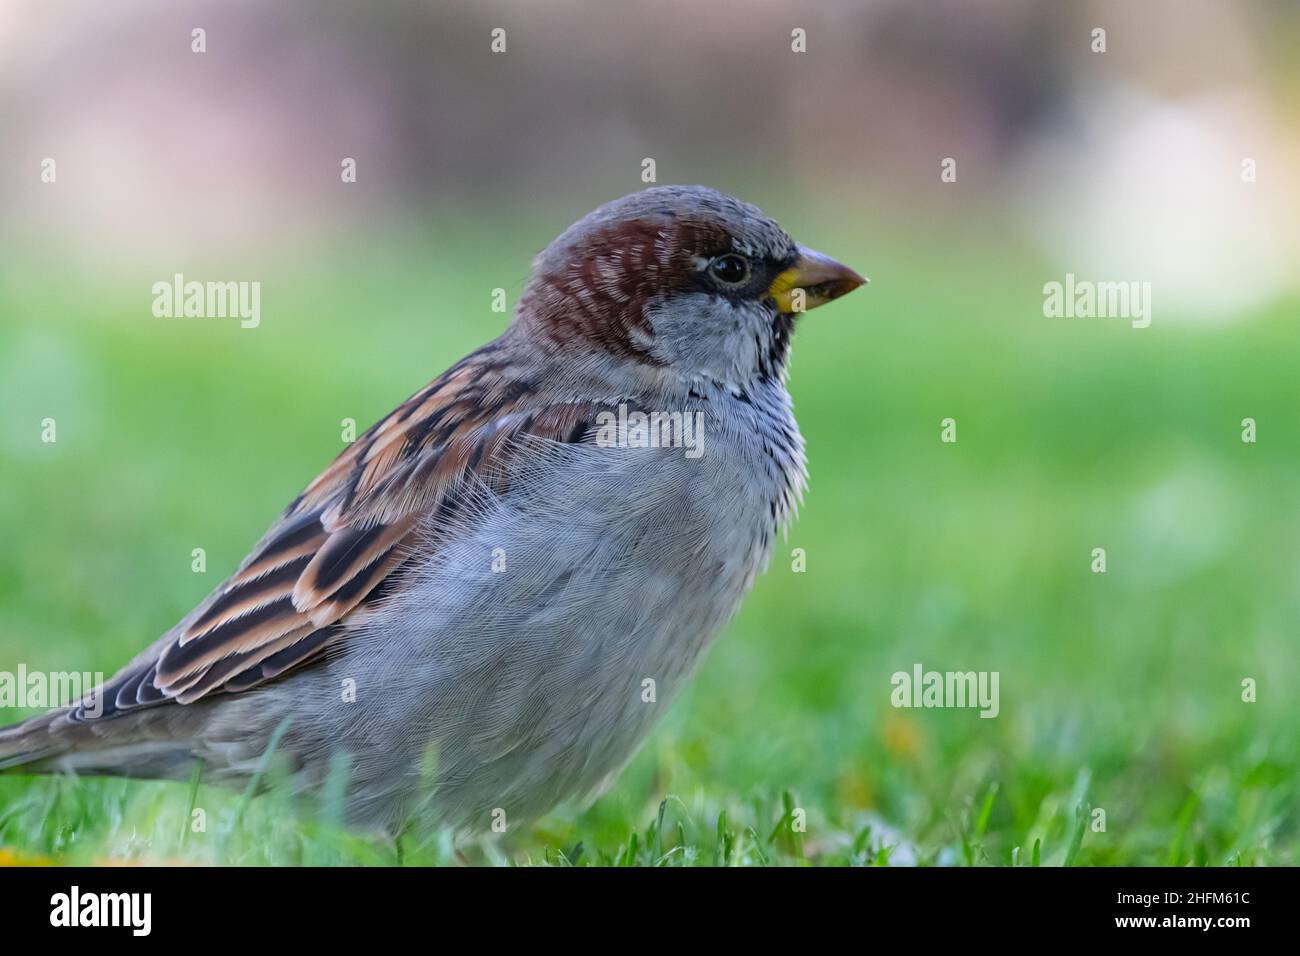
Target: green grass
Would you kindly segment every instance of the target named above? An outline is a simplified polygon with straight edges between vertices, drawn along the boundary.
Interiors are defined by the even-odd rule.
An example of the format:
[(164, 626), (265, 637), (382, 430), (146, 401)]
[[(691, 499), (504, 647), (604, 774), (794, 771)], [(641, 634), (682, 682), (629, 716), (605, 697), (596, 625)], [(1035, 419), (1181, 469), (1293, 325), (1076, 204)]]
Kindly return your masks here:
[[(826, 220), (785, 225), (871, 275), (872, 286), (807, 318), (797, 335), (790, 386), (810, 451), (811, 489), (796, 525), (739, 616), (712, 649), (696, 680), (610, 792), (589, 809), (563, 808), (529, 829), (461, 845), (416, 823), (397, 843), (340, 830), (336, 798), (294, 815), (275, 793), (256, 798), (186, 784), (0, 777), (0, 846), (20, 859), (393, 864), (480, 862), (564, 865), (1297, 864), (1300, 574), (1300, 435), (1293, 356), (1300, 353), (1300, 307), (1290, 302), (1222, 326), (1191, 326), (1157, 310), (1153, 327), (1043, 318), (1040, 288), (1055, 273), (998, 241), (883, 230), (888, 246)], [(0, 531), (0, 669), (113, 670), (187, 611), (238, 561), (278, 511), (337, 451), (344, 416), (363, 427), (504, 324), (487, 306), (494, 285), (516, 292), (545, 226), (500, 241), (485, 230), (451, 247), (422, 235), (391, 235), (366, 247), (211, 266), (202, 277), (257, 277), (263, 281), (263, 327), (152, 319), (147, 289), (171, 264), (138, 263), (53, 281), (32, 252), (1, 290), (0, 380)], [(890, 676), (918, 662), (929, 669), (999, 671), (1002, 713), (990, 721), (969, 710), (893, 709)], [(39, 421), (57, 419), (58, 443), (39, 443)], [(1259, 443), (1242, 444), (1239, 421), (1259, 421)], [(958, 443), (939, 442), (942, 418), (958, 420)], [(1107, 548), (1108, 573), (1090, 573), (1092, 548)], [(194, 547), (207, 549), (208, 574), (190, 572)], [(1258, 702), (1240, 700), (1245, 677), (1258, 681)], [(791, 548), (806, 549), (807, 572), (792, 571)], [(206, 814), (206, 832), (188, 827), (192, 805)], [(1092, 808), (1105, 810), (1105, 832), (1094, 831)]]

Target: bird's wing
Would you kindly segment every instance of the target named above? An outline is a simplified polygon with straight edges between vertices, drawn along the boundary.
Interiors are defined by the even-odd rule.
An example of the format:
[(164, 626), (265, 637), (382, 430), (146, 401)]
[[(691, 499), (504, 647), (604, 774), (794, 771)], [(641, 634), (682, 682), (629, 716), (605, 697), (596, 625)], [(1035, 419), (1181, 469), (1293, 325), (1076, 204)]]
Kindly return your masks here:
[(543, 406), (527, 402), (527, 389), (505, 377), (491, 345), (451, 368), (359, 437), (292, 503), (234, 575), (164, 641), (160, 650), (113, 676), (99, 698), (103, 716), (170, 701), (188, 704), (215, 693), (245, 691), (321, 655), (333, 643), (346, 637), (346, 618), (381, 587), (410, 557), (418, 524), (450, 515), (472, 487), (494, 486), (526, 436), (573, 443), (589, 435), (595, 409), (584, 402)]

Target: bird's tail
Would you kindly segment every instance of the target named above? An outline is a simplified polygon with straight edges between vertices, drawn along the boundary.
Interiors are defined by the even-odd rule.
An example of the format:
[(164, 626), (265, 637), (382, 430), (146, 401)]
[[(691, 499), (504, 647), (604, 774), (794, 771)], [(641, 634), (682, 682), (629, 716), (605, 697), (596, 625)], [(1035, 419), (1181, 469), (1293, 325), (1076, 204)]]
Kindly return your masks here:
[(15, 724), (0, 728), (0, 772), (17, 770), (24, 773), (51, 772), (54, 768), (49, 761), (70, 749), (71, 742), (55, 732), (54, 727), (67, 713), (67, 709), (60, 709), (32, 717)]
[(71, 772), (86, 775), (106, 775), (159, 779), (186, 779), (191, 772), (195, 751), (183, 736), (175, 739), (150, 733), (136, 714), (119, 715), (105, 720), (80, 718), (77, 706), (56, 709), (0, 729), (0, 773), (39, 774)]

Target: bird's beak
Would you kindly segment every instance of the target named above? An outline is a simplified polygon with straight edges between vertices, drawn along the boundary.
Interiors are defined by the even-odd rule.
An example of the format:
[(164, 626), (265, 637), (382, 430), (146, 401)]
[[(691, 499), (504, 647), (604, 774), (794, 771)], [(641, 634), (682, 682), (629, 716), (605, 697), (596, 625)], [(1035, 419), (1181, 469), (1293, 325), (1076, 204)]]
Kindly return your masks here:
[(814, 250), (799, 245), (799, 257), (794, 265), (777, 276), (768, 291), (782, 313), (793, 313), (806, 311), (845, 295), (869, 281), (850, 268)]

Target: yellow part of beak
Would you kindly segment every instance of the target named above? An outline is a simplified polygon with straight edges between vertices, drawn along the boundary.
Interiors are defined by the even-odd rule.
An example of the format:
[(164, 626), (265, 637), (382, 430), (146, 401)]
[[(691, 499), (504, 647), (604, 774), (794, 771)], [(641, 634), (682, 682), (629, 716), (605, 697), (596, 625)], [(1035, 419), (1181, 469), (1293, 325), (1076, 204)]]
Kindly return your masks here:
[(814, 250), (800, 246), (798, 259), (795, 264), (777, 276), (767, 292), (776, 301), (780, 312), (795, 313), (809, 310), (843, 296), (869, 281), (854, 270)]

